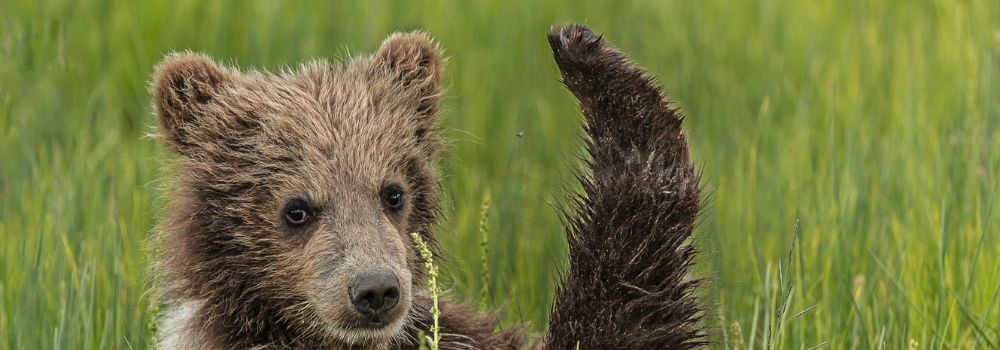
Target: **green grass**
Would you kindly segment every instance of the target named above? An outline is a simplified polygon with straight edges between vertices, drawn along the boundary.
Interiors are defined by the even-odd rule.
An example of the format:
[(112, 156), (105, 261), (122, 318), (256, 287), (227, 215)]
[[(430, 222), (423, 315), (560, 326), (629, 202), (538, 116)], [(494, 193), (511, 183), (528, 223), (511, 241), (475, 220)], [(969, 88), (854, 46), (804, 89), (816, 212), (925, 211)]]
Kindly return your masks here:
[[(1000, 2), (988, 0), (653, 1), (579, 5), (575, 2), (511, 1), (481, 2), (438, 1), (321, 3), (254, 1), (243, 2), (0, 1), (0, 349), (83, 348), (147, 348), (152, 340), (143, 243), (161, 212), (162, 164), (168, 154), (146, 136), (155, 125), (146, 88), (153, 64), (170, 50), (193, 49), (242, 66), (278, 69), (308, 59), (370, 52), (391, 31), (421, 28), (432, 32), (450, 56), (443, 126), (451, 144), (443, 162), (446, 218), (439, 233), (447, 255), (442, 284), (448, 293), (476, 302), (503, 308), (506, 322), (522, 321), (543, 330), (560, 270), (565, 268), (565, 245), (556, 211), (572, 181), (581, 134), (574, 99), (560, 86), (544, 35), (550, 24), (582, 21), (602, 33), (654, 73), (689, 114), (687, 129), (710, 201), (695, 241), (704, 248), (698, 274), (712, 279), (705, 291), (716, 348), (807, 348), (824, 343), (824, 348), (998, 348), (1000, 339)], [(492, 197), (484, 230), (479, 227), (485, 193)], [(482, 232), (488, 232), (489, 256), (482, 264)]]

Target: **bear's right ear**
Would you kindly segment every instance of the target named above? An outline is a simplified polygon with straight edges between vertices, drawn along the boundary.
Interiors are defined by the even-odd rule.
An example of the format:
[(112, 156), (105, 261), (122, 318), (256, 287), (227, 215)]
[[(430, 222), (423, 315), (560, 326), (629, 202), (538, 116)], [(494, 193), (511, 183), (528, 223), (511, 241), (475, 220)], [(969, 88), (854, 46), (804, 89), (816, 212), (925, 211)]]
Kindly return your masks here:
[(152, 87), (153, 104), (161, 126), (160, 136), (176, 151), (183, 154), (191, 142), (190, 135), (193, 126), (206, 107), (218, 97), (220, 85), (229, 79), (228, 73), (217, 65), (213, 60), (205, 56), (191, 53), (175, 53), (169, 55), (158, 64), (155, 70)]
[(374, 56), (373, 68), (379, 73), (386, 74), (399, 85), (414, 92), (418, 98), (417, 109), (422, 121), (426, 123), (432, 123), (436, 113), (437, 105), (441, 92), (441, 81), (444, 62), (440, 50), (431, 37), (425, 33), (419, 32), (395, 33), (385, 39)]

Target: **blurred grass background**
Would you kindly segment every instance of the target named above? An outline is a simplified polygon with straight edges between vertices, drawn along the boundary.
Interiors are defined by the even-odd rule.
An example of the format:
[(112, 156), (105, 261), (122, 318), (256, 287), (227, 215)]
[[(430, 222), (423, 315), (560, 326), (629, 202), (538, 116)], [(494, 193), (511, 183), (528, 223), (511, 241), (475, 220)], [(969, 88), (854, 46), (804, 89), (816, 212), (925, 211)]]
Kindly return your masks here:
[[(578, 166), (580, 118), (570, 94), (561, 87), (544, 35), (551, 24), (585, 22), (652, 71), (689, 115), (686, 126), (710, 201), (695, 241), (704, 249), (698, 274), (712, 280), (704, 290), (710, 310), (707, 316), (716, 348), (997, 348), (1000, 344), (1000, 187), (1000, 2), (993, 0), (650, 1), (594, 3), (542, 1), (457, 2), (453, 1), (357, 2), (46, 1), (0, 1), (0, 349), (150, 347), (153, 309), (147, 297), (143, 243), (160, 212), (161, 165), (168, 154), (145, 135), (155, 126), (146, 88), (153, 64), (168, 51), (190, 49), (245, 67), (282, 68), (310, 58), (370, 53), (392, 30), (427, 29), (450, 55), (443, 125), (451, 146), (441, 165), (447, 200), (440, 236), (446, 250), (449, 293), (476, 302), (482, 290), (479, 224), (482, 199), (490, 194), (487, 304), (502, 308), (506, 322), (527, 321), (536, 330), (543, 329), (560, 270), (565, 268), (565, 245), (555, 207), (573, 187), (571, 170)], [(802, 221), (790, 253), (797, 218)]]

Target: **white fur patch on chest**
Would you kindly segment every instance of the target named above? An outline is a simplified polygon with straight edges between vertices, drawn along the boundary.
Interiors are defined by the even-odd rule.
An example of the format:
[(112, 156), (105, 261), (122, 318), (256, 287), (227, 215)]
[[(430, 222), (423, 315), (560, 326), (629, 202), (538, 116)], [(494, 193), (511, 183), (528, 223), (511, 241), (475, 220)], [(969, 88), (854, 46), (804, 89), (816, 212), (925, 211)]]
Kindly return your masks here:
[(194, 325), (194, 318), (198, 310), (202, 307), (203, 301), (197, 300), (192, 300), (183, 302), (164, 314), (161, 319), (157, 336), (158, 340), (156, 348), (161, 350), (184, 349), (206, 349), (205, 342), (201, 333)]

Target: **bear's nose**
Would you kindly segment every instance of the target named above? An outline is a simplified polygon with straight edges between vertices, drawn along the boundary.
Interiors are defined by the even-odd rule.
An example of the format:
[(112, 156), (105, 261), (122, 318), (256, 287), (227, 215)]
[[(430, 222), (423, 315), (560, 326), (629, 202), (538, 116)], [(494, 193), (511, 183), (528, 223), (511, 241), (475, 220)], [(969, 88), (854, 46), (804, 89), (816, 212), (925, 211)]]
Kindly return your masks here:
[(399, 283), (397, 278), (392, 272), (384, 271), (373, 271), (362, 273), (355, 277), (348, 288), (349, 296), (353, 305), (357, 311), (365, 315), (374, 316), (381, 316), (392, 309), (398, 303), (399, 297)]

